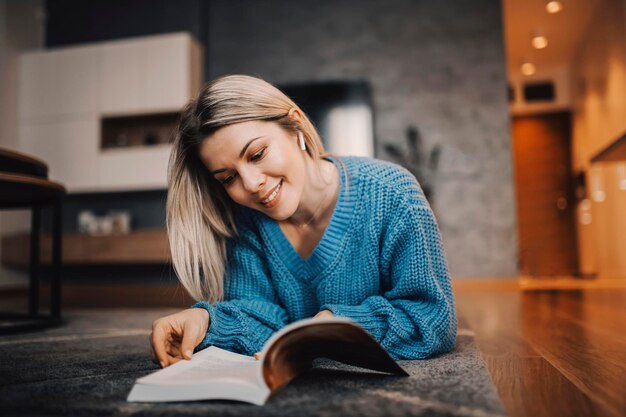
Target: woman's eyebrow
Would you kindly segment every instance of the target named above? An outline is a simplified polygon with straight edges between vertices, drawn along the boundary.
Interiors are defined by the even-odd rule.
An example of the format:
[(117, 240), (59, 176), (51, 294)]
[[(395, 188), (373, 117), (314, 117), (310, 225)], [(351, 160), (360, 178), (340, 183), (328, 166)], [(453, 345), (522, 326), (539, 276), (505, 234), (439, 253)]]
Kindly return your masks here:
[[(247, 149), (254, 141), (263, 137), (264, 136), (260, 136), (253, 138), (246, 143), (242, 149), (239, 155), (239, 158), (242, 158), (245, 153)], [(215, 170), (210, 172), (211, 176), (227, 170), (226, 168), (222, 168), (222, 169)]]

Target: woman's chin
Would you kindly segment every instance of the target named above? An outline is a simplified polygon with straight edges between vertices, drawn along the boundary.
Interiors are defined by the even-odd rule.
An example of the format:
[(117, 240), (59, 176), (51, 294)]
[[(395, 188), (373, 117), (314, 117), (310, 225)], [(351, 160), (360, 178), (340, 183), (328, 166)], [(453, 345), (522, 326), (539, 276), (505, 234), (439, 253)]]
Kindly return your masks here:
[(261, 209), (260, 211), (267, 215), (269, 217), (279, 222), (285, 221), (291, 217), (294, 213), (296, 208), (294, 207), (293, 209), (284, 205), (279, 205), (281, 206), (276, 206), (271, 209), (267, 209), (265, 210)]
[(281, 222), (286, 220), (290, 218), (292, 214), (293, 213), (284, 213), (280, 212), (276, 211), (278, 212), (264, 212), (267, 216), (278, 222)]

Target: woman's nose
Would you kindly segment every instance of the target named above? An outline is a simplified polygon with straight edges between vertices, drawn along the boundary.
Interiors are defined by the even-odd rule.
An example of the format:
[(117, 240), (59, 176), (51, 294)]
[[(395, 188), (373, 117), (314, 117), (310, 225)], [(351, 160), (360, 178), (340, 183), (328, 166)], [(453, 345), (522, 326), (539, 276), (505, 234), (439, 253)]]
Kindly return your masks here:
[(244, 187), (248, 192), (253, 193), (257, 193), (262, 187), (265, 183), (266, 177), (260, 171), (254, 170), (250, 170), (240, 174), (243, 182)]

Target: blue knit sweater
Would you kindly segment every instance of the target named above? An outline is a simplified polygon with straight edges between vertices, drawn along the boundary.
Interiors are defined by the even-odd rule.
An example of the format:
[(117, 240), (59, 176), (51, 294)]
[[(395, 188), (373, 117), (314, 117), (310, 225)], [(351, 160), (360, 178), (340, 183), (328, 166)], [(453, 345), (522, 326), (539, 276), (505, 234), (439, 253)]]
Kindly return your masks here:
[(336, 207), (322, 239), (306, 261), (297, 253), (274, 220), (255, 210), (239, 206), (235, 215), (239, 235), (227, 241), (228, 260), (224, 280), (224, 301), (214, 303), (198, 302), (192, 306), (207, 309), (211, 320), (206, 337), (195, 350), (200, 350), (212, 345), (236, 352), (250, 355), (260, 350), (271, 334), (291, 322), (313, 316), (325, 308), (335, 315), (349, 317), (366, 329), (396, 359), (417, 359), (448, 351), (455, 345), (457, 325), (453, 295), (440, 235), (434, 216), (415, 177), (402, 167), (383, 161), (359, 157), (341, 157), (342, 164), (334, 158), (330, 158), (340, 170), (341, 185)]

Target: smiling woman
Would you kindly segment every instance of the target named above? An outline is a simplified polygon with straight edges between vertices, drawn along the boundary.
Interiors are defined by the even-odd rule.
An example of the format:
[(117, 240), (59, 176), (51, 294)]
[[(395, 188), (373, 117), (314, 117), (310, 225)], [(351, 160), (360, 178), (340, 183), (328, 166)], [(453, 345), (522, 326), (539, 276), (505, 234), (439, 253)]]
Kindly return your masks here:
[[(296, 133), (291, 134), (273, 122), (255, 120), (230, 125), (222, 128), (211, 135), (211, 140), (203, 141), (199, 148), (199, 158), (218, 182), (223, 185), (228, 195), (235, 203), (261, 211), (278, 221), (285, 221), (300, 225), (311, 222), (320, 203), (329, 192), (329, 185), (336, 190), (339, 183), (338, 174), (331, 161), (321, 160), (316, 162), (300, 149)], [(288, 116), (295, 122), (303, 118), (301, 112), (294, 108)], [(330, 178), (322, 178), (325, 174)]]
[(345, 316), (357, 322), (397, 359), (425, 358), (452, 349), (456, 336), (456, 317), (448, 270), (436, 221), (417, 181), (406, 169), (390, 163), (362, 157), (339, 157), (325, 153), (319, 134), (302, 110), (280, 90), (262, 80), (247, 76), (226, 76), (209, 83), (184, 110), (169, 167), (167, 211), (167, 224), (174, 268), (182, 284), (198, 302), (189, 309), (154, 321), (151, 339), (154, 360), (165, 366), (191, 357), (193, 351), (212, 345), (252, 356), (273, 333), (289, 323), (306, 317)]

